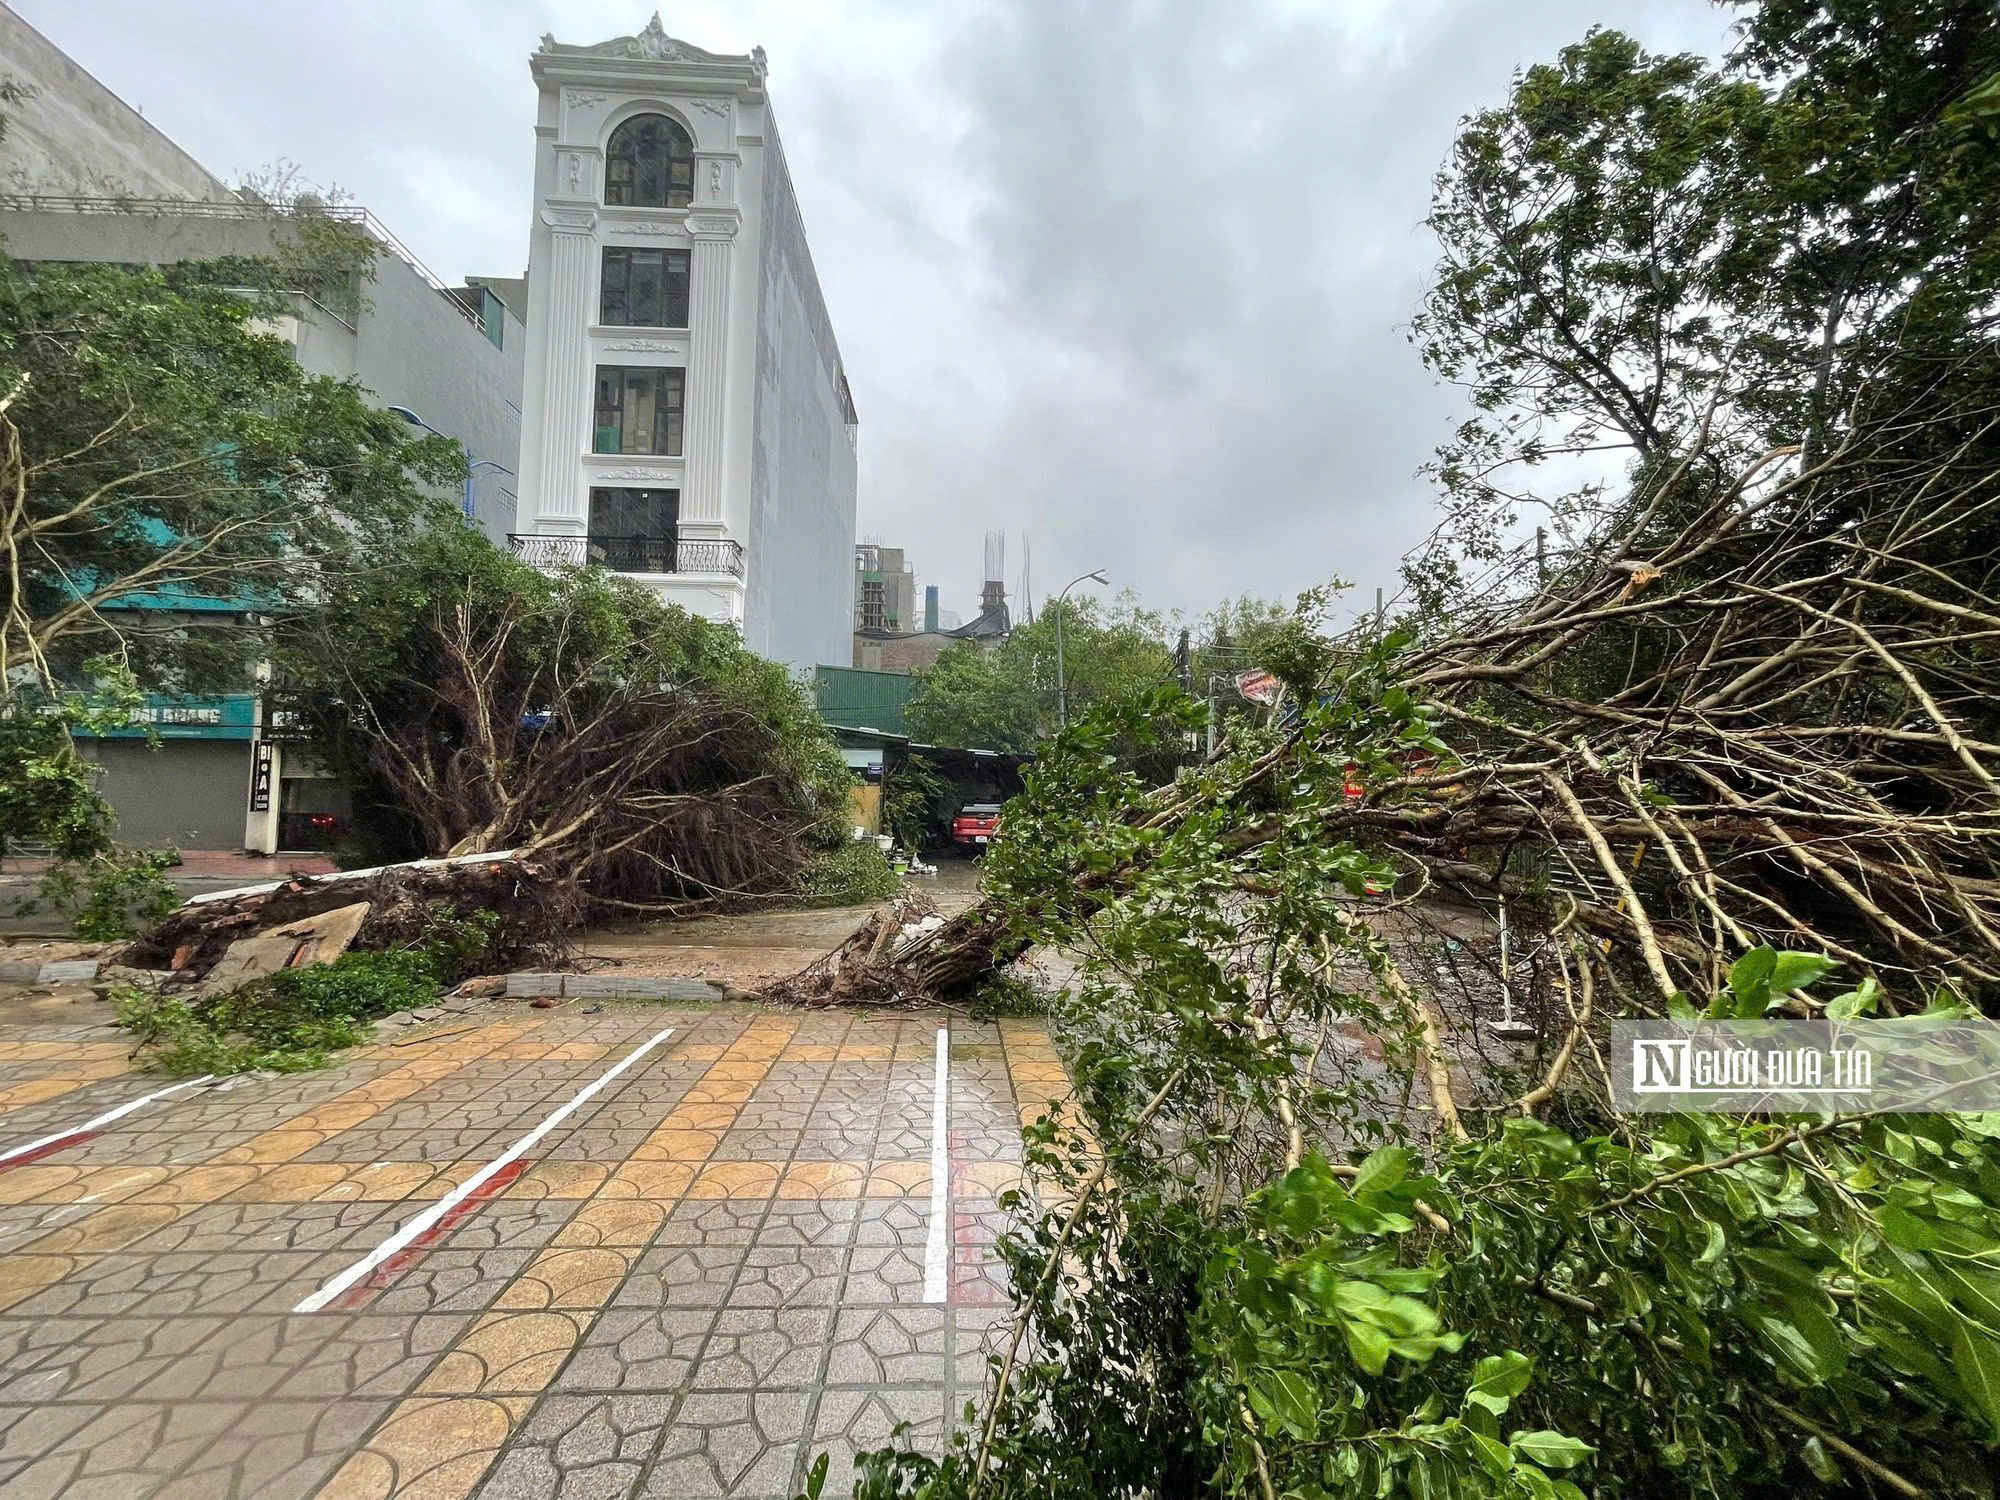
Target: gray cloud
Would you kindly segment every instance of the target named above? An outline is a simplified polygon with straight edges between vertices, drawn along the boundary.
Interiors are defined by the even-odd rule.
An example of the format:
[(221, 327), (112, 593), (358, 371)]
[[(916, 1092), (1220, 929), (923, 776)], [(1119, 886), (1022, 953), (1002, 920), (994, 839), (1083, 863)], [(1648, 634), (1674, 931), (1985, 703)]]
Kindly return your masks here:
[[(769, 49), (774, 103), (862, 418), (862, 532), (911, 549), (921, 574), (963, 610), (977, 593), (981, 533), (1007, 529), (1013, 574), (1022, 531), (1032, 534), (1038, 594), (1098, 565), (1152, 603), (1194, 609), (1243, 591), (1281, 597), (1340, 573), (1369, 594), (1431, 523), (1431, 496), (1413, 474), (1459, 409), (1422, 367), (1402, 332), (1434, 255), (1420, 220), (1458, 115), (1499, 100), (1514, 66), (1548, 57), (1595, 21), (1627, 28), (1656, 49), (1718, 50), (1728, 17), (1697, 0), (1430, 0), (1312, 5), (1274, 0), (1015, 0), (984, 4), (706, 4), (666, 6), (670, 31), (717, 50)], [(524, 59), (542, 30), (583, 41), (637, 29), (650, 6), (634, 3), (191, 0), (169, 9), (128, 0), (13, 0), (19, 10), (211, 167), (224, 173), (286, 155), (355, 192), (443, 273), (516, 271), (526, 253), (533, 97)]]

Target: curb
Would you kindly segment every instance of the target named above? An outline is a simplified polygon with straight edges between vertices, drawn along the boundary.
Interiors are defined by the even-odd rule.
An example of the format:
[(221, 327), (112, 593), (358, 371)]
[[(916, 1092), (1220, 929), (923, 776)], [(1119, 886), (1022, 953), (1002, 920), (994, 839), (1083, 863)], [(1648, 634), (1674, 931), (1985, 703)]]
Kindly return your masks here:
[(723, 999), (730, 987), (718, 981), (639, 976), (612, 977), (558, 973), (517, 973), (508, 975), (504, 994), (509, 998), (614, 998), (711, 1002)]

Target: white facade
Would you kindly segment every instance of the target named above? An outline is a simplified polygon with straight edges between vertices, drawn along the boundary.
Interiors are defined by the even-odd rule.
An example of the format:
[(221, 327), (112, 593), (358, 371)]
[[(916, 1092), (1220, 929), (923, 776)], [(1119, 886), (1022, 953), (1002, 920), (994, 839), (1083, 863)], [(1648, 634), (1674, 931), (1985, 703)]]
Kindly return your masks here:
[[(765, 94), (765, 57), (713, 55), (666, 36), (657, 15), (640, 34), (588, 47), (544, 41), (530, 63), (539, 92), (516, 550), (544, 564), (592, 561), (631, 575), (688, 610), (739, 625), (751, 650), (799, 668), (848, 660), (857, 473), (854, 411)], [(672, 295), (642, 310), (640, 293), (607, 302), (604, 276), (638, 287), (639, 265), (686, 268), (684, 317)], [(677, 171), (655, 177), (640, 136), (665, 141)], [(661, 416), (678, 399), (677, 428)]]

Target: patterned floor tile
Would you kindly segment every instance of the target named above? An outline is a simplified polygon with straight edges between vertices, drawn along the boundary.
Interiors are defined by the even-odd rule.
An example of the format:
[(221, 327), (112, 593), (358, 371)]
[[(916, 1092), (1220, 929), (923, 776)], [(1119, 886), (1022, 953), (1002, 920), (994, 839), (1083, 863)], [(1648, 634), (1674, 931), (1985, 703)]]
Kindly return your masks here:
[[(319, 1313), (293, 1309), (490, 1163), (661, 1027), (658, 1009), (607, 1002), (546, 1015), (510, 1008), (502, 1018), (402, 1048), (367, 1048), (327, 1074), (255, 1079), (186, 1095), (170, 1116), (136, 1117), (65, 1159), (0, 1171), (0, 1495), (224, 1500), (608, 1500), (629, 1495), (789, 1500), (817, 1451), (830, 1453), (829, 1495), (846, 1492), (854, 1453), (883, 1445), (898, 1420), (935, 1449), (949, 1413), (980, 1395), (1009, 1324), (994, 1241), (1010, 1221), (995, 1200), (1020, 1182), (1015, 1078), (1060, 1092), (1062, 1067), (1037, 1026), (952, 1023), (946, 1306), (925, 1302), (937, 1024), (929, 1018), (711, 1010), (675, 1013), (673, 1040), (599, 1091), (517, 1165), (459, 1204), (435, 1235), (402, 1246)], [(91, 1097), (129, 1097), (144, 1079), (104, 1076), (50, 1095), (41, 1086), (97, 1042), (0, 1023), (0, 1096), (67, 1121)]]
[(624, 1389), (677, 1393), (688, 1385), (717, 1316), (716, 1308), (612, 1308), (600, 1313), (553, 1384), (557, 1391), (612, 1391)]
[(551, 1395), (538, 1404), (476, 1493), (479, 1500), (617, 1500), (630, 1494), (665, 1434), (673, 1399), (662, 1396), (583, 1396)]
[(682, 1399), (654, 1464), (636, 1495), (650, 1500), (789, 1500), (793, 1475), (806, 1422), (807, 1393), (806, 1392), (694, 1393)]

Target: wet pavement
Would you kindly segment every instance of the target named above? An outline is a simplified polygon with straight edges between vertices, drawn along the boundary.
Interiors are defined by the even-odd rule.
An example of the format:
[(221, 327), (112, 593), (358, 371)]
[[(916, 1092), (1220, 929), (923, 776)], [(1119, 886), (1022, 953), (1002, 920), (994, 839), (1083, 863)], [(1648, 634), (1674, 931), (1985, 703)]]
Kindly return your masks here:
[[(803, 910), (789, 908), (674, 921), (619, 924), (589, 930), (578, 939), (579, 961), (593, 973), (603, 975), (661, 975), (714, 980), (751, 990), (800, 971), (840, 945), (875, 908), (876, 904)], [(940, 856), (937, 875), (908, 877), (910, 885), (930, 896), (943, 914), (952, 916), (977, 902), (980, 861)]]
[(1006, 1310), (996, 1197), (1020, 1180), (1019, 1124), (1067, 1089), (1060, 1063), (1037, 1022), (973, 1023), (955, 1015), (780, 1011), (752, 1006), (492, 1007), (478, 1023), (356, 1053), (326, 1072), (178, 1090), (101, 1121), (169, 1081), (128, 1070), (125, 1042), (76, 1005), (0, 1006), (0, 1174), (0, 1493), (12, 1500), (332, 1496), (344, 1500), (578, 1497), (791, 1497), (818, 1451), (833, 1453), (826, 1494), (847, 1493), (852, 1453), (885, 1444), (899, 1421), (930, 1447), (979, 1388)]

